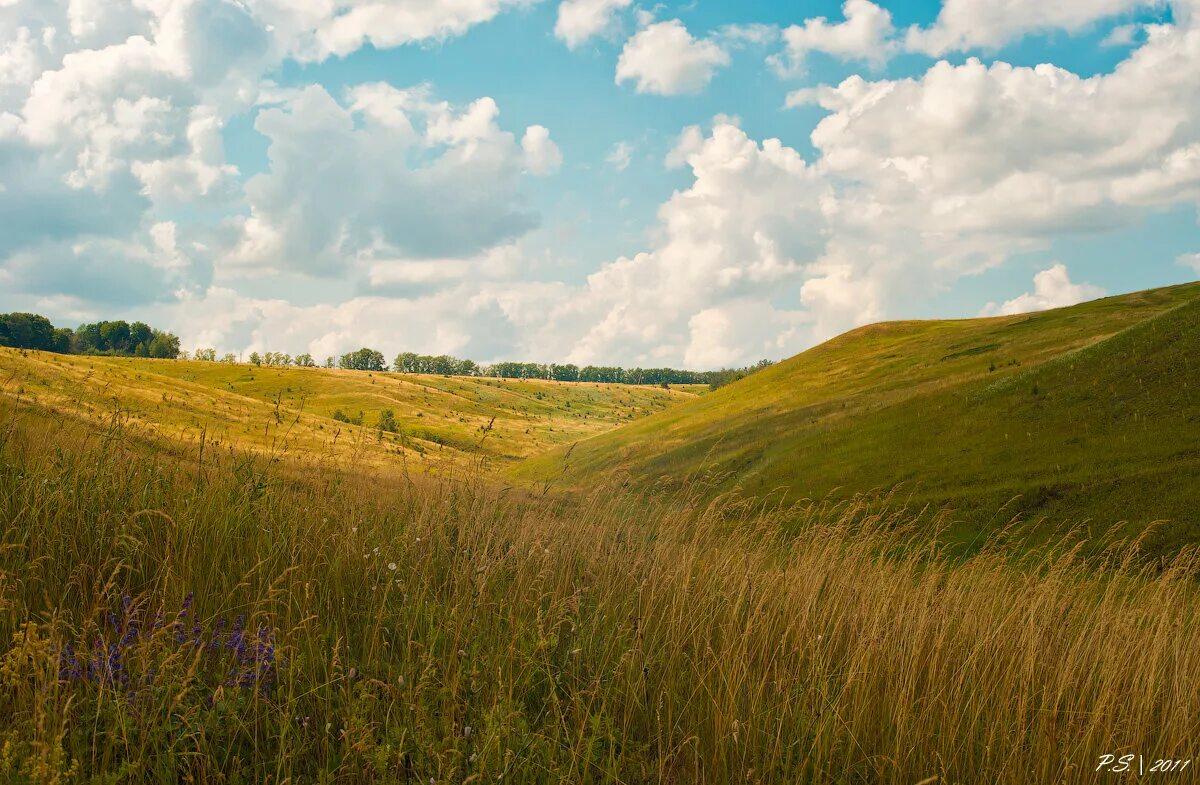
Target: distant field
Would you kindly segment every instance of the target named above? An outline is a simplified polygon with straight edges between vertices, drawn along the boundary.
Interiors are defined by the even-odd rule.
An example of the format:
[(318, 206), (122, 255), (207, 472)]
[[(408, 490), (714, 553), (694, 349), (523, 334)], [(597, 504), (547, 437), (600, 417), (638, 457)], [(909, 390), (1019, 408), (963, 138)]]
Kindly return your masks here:
[[(669, 389), (648, 386), (437, 376), (201, 362), (63, 355), (0, 348), (0, 393), (101, 422), (118, 415), (132, 425), (184, 443), (198, 443), (202, 436), (210, 448), (245, 448), (338, 458), (351, 455), (370, 464), (428, 467), (448, 462), (454, 464), (480, 457), (492, 463), (510, 462), (618, 426), (694, 397), (696, 386)], [(397, 433), (380, 433), (376, 426), (385, 409), (393, 410), (399, 428)], [(362, 422), (361, 427), (332, 419), (337, 411)]]
[(888, 323), (859, 329), (716, 392), (621, 428), (525, 461), (510, 470), (516, 478), (583, 487), (620, 475), (639, 487), (676, 486), (699, 474), (717, 477), (717, 487), (769, 498), (839, 498), (902, 484), (900, 493), (916, 504), (950, 505), (958, 511), (955, 535), (968, 544), (1018, 515), (1031, 520), (1049, 517), (1055, 524), (1037, 532), (1043, 538), (1059, 527), (1089, 521), (1097, 535), (1121, 520), (1131, 524), (1118, 532), (1126, 535), (1162, 519), (1151, 540), (1167, 550), (1200, 538), (1200, 287), (1195, 284), (1111, 298), (1055, 311), (991, 319)]

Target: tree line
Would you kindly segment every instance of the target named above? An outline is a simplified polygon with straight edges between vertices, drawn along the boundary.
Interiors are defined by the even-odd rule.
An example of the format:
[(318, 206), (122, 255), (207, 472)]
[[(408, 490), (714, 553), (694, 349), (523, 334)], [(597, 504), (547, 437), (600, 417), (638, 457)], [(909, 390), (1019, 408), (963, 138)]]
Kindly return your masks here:
[[(445, 355), (423, 355), (410, 352), (401, 352), (389, 366), (382, 352), (365, 347), (352, 352), (324, 359), (323, 367), (378, 372), (393, 370), (400, 373), (426, 374), (454, 376), (644, 385), (706, 384), (715, 389), (772, 365), (772, 361), (764, 359), (750, 366), (709, 371), (695, 371), (670, 368), (629, 368), (606, 366), (521, 362), (499, 362), (484, 366), (472, 360)], [(317, 367), (317, 363), (310, 354), (292, 355), (277, 352), (253, 353), (248, 356), (249, 363), (260, 366), (286, 366)], [(198, 360), (217, 361), (214, 349), (197, 349), (193, 356)], [(226, 354), (221, 361), (236, 362), (234, 355)]]
[(22, 349), (30, 349), (69, 354), (83, 354), (133, 356), (174, 359), (180, 356), (180, 339), (174, 334), (153, 328), (140, 321), (129, 323), (124, 320), (106, 321), (84, 324), (74, 329), (54, 326), (48, 318), (37, 314), (18, 312), (0, 315), (0, 346)]
[[(714, 389), (770, 366), (772, 361), (763, 360), (751, 366), (710, 371), (695, 371), (670, 368), (648, 368), (499, 361), (488, 365), (447, 355), (423, 355), (411, 352), (400, 352), (390, 366), (381, 352), (364, 347), (337, 357), (326, 357), (320, 365), (310, 353), (292, 355), (280, 352), (251, 352), (247, 359), (253, 365), (339, 368), (351, 370), (380, 372), (392, 370), (402, 373), (642, 385), (706, 384)], [(28, 313), (0, 314), (0, 346), (76, 354), (96, 354), (237, 363), (241, 358), (233, 353), (218, 354), (214, 348), (199, 348), (192, 352), (181, 351), (179, 337), (138, 321), (131, 323), (121, 320), (83, 324), (74, 329), (55, 327), (46, 317)]]

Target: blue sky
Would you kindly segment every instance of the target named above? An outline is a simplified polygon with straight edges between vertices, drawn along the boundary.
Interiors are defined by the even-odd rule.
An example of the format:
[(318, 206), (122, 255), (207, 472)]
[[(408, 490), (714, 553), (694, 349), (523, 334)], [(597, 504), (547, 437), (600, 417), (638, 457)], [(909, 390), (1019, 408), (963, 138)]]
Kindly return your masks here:
[(1193, 1), (1084, 0), (1047, 6), (1035, 0), (642, 3), (635, 0), (345, 0), (335, 3), (271, 0), (130, 0), (125, 5), (23, 0), (0, 9), (0, 215), (11, 231), (0, 247), (0, 310), (35, 310), (66, 324), (101, 317), (142, 318), (179, 332), (187, 347), (334, 354), (361, 346), (505, 359), (712, 367), (787, 356), (859, 324), (890, 318), (961, 317), (1060, 306), (1087, 298), (1192, 280), (1200, 273), (1200, 9)]

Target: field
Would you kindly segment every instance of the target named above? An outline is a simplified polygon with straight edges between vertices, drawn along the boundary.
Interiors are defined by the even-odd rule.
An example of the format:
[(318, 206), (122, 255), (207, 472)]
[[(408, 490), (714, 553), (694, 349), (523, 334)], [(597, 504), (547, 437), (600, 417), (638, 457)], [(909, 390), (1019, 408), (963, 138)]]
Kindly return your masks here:
[[(0, 393), (101, 422), (118, 416), (131, 425), (177, 442), (204, 443), (211, 449), (255, 449), (273, 454), (321, 455), (334, 460), (353, 456), (358, 463), (395, 470), (406, 468), (425, 473), (482, 459), (490, 465), (500, 465), (611, 428), (695, 395), (686, 389), (455, 377), (199, 362), (63, 355), (0, 349)], [(393, 410), (398, 431), (381, 433), (377, 426), (382, 410)], [(333, 420), (338, 411), (362, 425)]]
[[(1167, 552), (1200, 540), (1200, 438), (1200, 286), (1194, 284), (1113, 298), (1055, 311), (996, 319), (888, 323), (859, 329), (726, 388), (625, 427), (525, 461), (509, 470), (516, 478), (580, 487), (621, 476), (637, 487), (676, 486), (700, 475), (711, 478), (715, 488), (775, 499), (846, 499), (871, 490), (900, 488), (911, 504), (954, 508), (950, 535), (966, 547), (977, 547), (998, 530), (1043, 541), (1077, 525), (1094, 539), (1140, 535), (1156, 522), (1147, 536), (1156, 550)], [(1007, 527), (1015, 518), (1033, 525)]]
[[(6, 782), (556, 782), (585, 783), (1110, 782), (1096, 767), (1101, 755), (1142, 751), (1155, 757), (1188, 759), (1200, 734), (1200, 606), (1194, 550), (1150, 570), (1121, 548), (1087, 566), (1070, 549), (1029, 552), (1020, 562), (991, 549), (952, 564), (933, 546), (913, 550), (908, 537), (939, 522), (880, 500), (759, 512), (734, 502), (702, 503), (695, 495), (630, 497), (601, 488), (568, 504), (507, 493), (471, 479), (384, 480), (345, 466), (295, 474), (259, 455), (220, 453), (202, 466), (189, 449), (169, 451), (110, 426), (100, 429), (43, 411), (5, 406), (0, 443), (0, 636), (0, 774)], [(1173, 775), (1173, 782), (1195, 781), (1193, 770)]]
[[(1098, 767), (1105, 756), (1144, 755), (1144, 767), (1172, 760), (1161, 782), (1200, 782), (1200, 539), (1194, 515), (1200, 478), (1200, 410), (1195, 404), (1200, 286), (1133, 294), (1043, 314), (987, 320), (885, 324), (862, 329), (715, 392), (0, 352), (0, 783), (575, 783), (691, 785), (695, 783), (1106, 783), (1125, 780)], [(395, 433), (376, 427), (389, 408), (399, 424)]]

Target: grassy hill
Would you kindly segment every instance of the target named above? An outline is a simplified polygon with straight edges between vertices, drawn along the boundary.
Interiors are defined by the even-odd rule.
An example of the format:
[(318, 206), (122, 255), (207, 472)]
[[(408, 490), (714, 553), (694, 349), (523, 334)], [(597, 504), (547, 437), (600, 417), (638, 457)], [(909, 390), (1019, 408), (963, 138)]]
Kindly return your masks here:
[(634, 485), (675, 484), (702, 473), (714, 476), (716, 489), (738, 488), (753, 495), (788, 499), (838, 497), (899, 485), (917, 504), (953, 505), (956, 511), (953, 536), (966, 543), (1019, 515), (1028, 520), (1046, 517), (1066, 525), (1091, 521), (1093, 535), (1121, 521), (1123, 535), (1165, 518), (1152, 539), (1164, 549), (1200, 539), (1200, 404), (1200, 285), (1193, 284), (1109, 298), (1055, 311), (988, 319), (885, 323), (858, 329), (726, 388), (616, 430), (526, 461), (511, 469), (516, 478), (578, 486), (623, 473)]
[[(0, 348), (0, 394), (102, 422), (118, 416), (129, 424), (186, 444), (201, 441), (214, 448), (246, 448), (339, 458), (349, 456), (372, 465), (430, 467), (446, 462), (456, 466), (479, 455), (493, 464), (508, 462), (609, 429), (695, 396), (686, 390), (607, 384), (412, 375), (304, 368), (53, 354)], [(393, 410), (399, 431), (381, 434), (377, 427), (383, 410)], [(362, 425), (334, 420), (338, 411)]]

